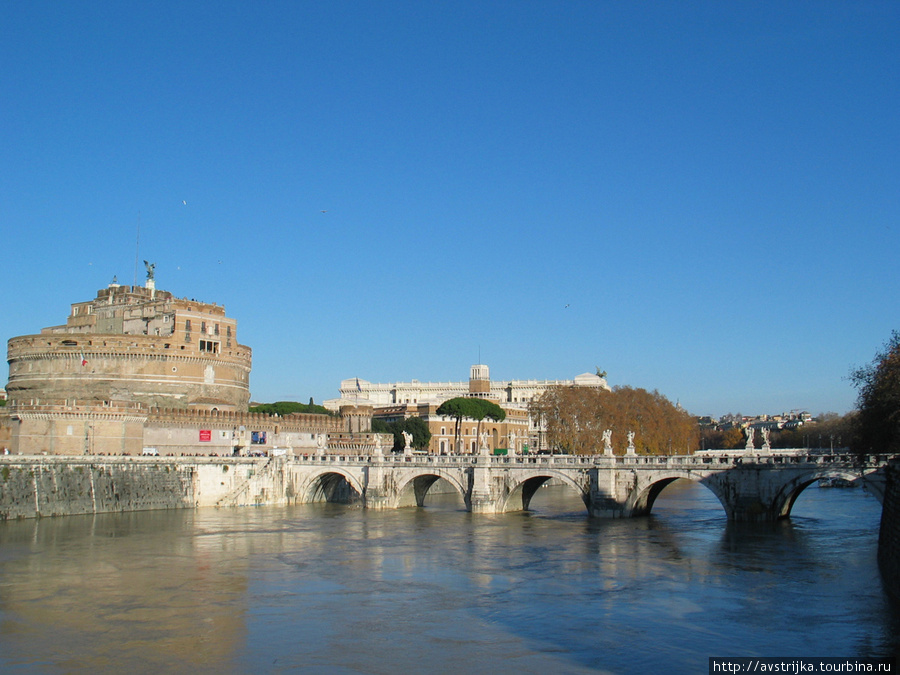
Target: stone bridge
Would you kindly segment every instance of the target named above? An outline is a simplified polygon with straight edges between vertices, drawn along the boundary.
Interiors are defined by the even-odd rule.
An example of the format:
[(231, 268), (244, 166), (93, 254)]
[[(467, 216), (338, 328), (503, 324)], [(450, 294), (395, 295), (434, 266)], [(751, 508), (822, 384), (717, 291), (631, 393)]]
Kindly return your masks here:
[(789, 516), (797, 497), (809, 485), (823, 478), (842, 478), (861, 483), (882, 502), (885, 488), (884, 468), (891, 456), (872, 455), (861, 458), (847, 453), (815, 454), (805, 450), (785, 450), (760, 453), (741, 451), (708, 451), (686, 456), (563, 456), (487, 456), (483, 455), (371, 456), (348, 456), (326, 455), (272, 459), (241, 489), (219, 504), (253, 503), (254, 485), (266, 485), (271, 498), (278, 491), (281, 503), (307, 503), (320, 501), (359, 502), (366, 508), (387, 509), (424, 504), (426, 493), (441, 478), (459, 494), (468, 510), (478, 513), (498, 513), (526, 510), (539, 487), (548, 481), (565, 484), (580, 495), (590, 515), (598, 517), (629, 517), (649, 514), (658, 495), (667, 485), (680, 477), (701, 483), (716, 495), (730, 520), (750, 522), (772, 521)]

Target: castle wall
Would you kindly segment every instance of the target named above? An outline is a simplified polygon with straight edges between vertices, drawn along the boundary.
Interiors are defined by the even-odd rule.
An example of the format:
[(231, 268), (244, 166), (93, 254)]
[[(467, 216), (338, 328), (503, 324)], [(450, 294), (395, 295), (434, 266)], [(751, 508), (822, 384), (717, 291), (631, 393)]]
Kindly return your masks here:
[(8, 343), (9, 379), (7, 390), (10, 402), (28, 402), (34, 399), (129, 400), (149, 406), (170, 407), (195, 407), (246, 410), (249, 400), (249, 381), (251, 354), (249, 348), (235, 346), (215, 354), (201, 354), (185, 350), (184, 346), (157, 336), (135, 335), (98, 335), (82, 336), (62, 333), (14, 337)]
[(8, 414), (10, 423), (10, 451), (16, 454), (31, 455), (95, 455), (140, 454), (146, 412), (138, 405), (126, 402), (121, 403), (92, 401), (84, 404), (73, 401), (42, 402), (36, 401), (34, 405), (22, 406), (9, 406)]
[(258, 413), (238, 413), (227, 411), (187, 411), (170, 409), (151, 411), (144, 432), (144, 446), (156, 448), (161, 456), (206, 455), (226, 456), (270, 453), (276, 447), (289, 449), (293, 455), (316, 453), (320, 434), (335, 434), (343, 432), (347, 423), (343, 418), (312, 414), (293, 414), (281, 418)]

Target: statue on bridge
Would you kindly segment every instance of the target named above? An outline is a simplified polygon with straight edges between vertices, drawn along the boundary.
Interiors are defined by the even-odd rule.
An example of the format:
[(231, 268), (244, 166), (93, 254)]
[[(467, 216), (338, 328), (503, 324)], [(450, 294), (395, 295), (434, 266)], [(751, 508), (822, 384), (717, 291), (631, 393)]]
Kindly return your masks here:
[(604, 445), (604, 455), (609, 456), (614, 455), (611, 441), (612, 431), (611, 429), (607, 429), (603, 432), (602, 437)]
[(749, 426), (746, 430), (747, 437), (746, 441), (745, 450), (750, 451), (754, 450), (754, 443), (755, 429)]
[(765, 452), (771, 451), (770, 438), (770, 430), (767, 428), (762, 428), (761, 433), (763, 440), (762, 450)]
[(412, 453), (413, 441), (412, 434), (404, 430), (401, 432), (404, 440), (404, 454), (408, 455)]
[(627, 434), (628, 446), (627, 444), (626, 454), (631, 455), (636, 455), (636, 450), (634, 442), (635, 432), (629, 431)]
[(488, 435), (486, 430), (482, 432), (480, 438), (480, 444), (479, 449), (481, 454), (489, 454)]

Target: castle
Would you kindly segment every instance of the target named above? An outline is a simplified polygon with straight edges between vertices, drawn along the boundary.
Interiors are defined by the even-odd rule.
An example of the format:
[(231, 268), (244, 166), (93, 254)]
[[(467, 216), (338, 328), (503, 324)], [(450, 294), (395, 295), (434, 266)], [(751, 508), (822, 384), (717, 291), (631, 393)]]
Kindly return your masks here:
[(282, 418), (248, 413), (251, 349), (237, 342), (237, 324), (220, 305), (179, 298), (156, 288), (152, 265), (147, 264), (148, 276), (145, 286), (123, 286), (114, 281), (91, 301), (73, 303), (66, 324), (45, 328), (39, 334), (14, 337), (8, 341), (9, 380), (6, 389), (8, 401), (0, 416), (0, 447), (16, 454), (108, 455), (141, 453), (167, 455), (193, 454), (232, 455), (265, 453), (274, 447), (285, 447), (294, 452), (316, 452), (331, 435), (339, 445), (343, 431), (367, 431), (366, 421), (347, 406), (347, 416), (293, 415)]
[(164, 408), (237, 411), (246, 410), (250, 397), (251, 349), (237, 343), (237, 321), (225, 316), (224, 308), (218, 305), (176, 298), (169, 292), (156, 290), (152, 277), (144, 287), (111, 284), (90, 301), (74, 303), (65, 325), (44, 328), (40, 334), (15, 337), (8, 341), (9, 381), (6, 394), (13, 405), (40, 400), (120, 401)]

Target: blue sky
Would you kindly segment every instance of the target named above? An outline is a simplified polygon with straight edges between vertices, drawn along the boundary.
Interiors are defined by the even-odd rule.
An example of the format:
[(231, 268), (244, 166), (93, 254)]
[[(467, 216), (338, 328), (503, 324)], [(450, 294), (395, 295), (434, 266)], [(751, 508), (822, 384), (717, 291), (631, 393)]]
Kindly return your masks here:
[(63, 322), (71, 302), (90, 299), (113, 279), (133, 283), (138, 223), (141, 258), (156, 262), (157, 286), (181, 296), (222, 304), (239, 323), (239, 340), (253, 349), (252, 396), (261, 401), (335, 398), (341, 378), (358, 377), (377, 382), (464, 380), (480, 356), (495, 380), (570, 378), (601, 366), (611, 383), (656, 389), (696, 414), (848, 411), (856, 400), (847, 373), (871, 360), (898, 322), (900, 195), (898, 94), (900, 3), (894, 2), (196, 2), (92, 2), (0, 3), (0, 204), (6, 293), (0, 333), (9, 338)]

